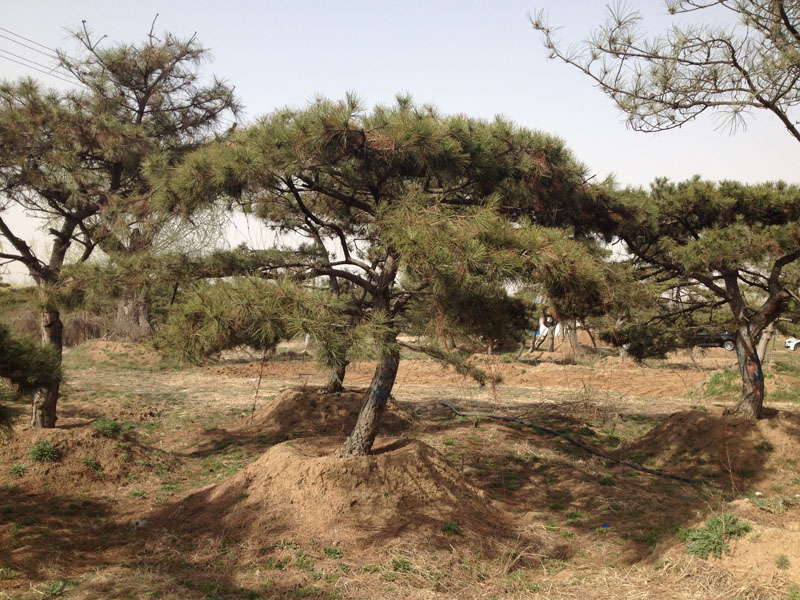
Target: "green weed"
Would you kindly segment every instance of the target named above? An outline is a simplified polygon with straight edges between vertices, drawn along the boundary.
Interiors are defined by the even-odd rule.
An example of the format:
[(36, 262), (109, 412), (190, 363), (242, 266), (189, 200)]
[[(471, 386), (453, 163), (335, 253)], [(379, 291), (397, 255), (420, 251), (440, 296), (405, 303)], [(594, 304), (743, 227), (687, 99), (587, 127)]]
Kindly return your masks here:
[(59, 579), (47, 582), (41, 592), (44, 598), (62, 597), (66, 591), (76, 587), (76, 584), (66, 579)]
[(52, 443), (46, 440), (38, 440), (32, 447), (30, 451), (31, 459), (37, 462), (52, 462), (57, 461), (60, 457), (60, 453), (57, 447)]
[(309, 571), (313, 571), (314, 567), (313, 561), (312, 561), (310, 556), (301, 549), (299, 549), (295, 554), (295, 561), (294, 566), (301, 570)]
[(0, 580), (8, 580), (16, 578), (19, 573), (15, 569), (10, 566), (4, 565), (6, 566), (0, 566)]
[(410, 561), (405, 558), (401, 557), (394, 557), (392, 560), (392, 569), (397, 572), (412, 572), (414, 569), (413, 565)]
[(730, 549), (726, 541), (730, 538), (737, 538), (741, 537), (751, 530), (750, 524), (741, 520), (735, 515), (731, 513), (725, 513), (721, 515), (714, 515), (705, 520), (705, 527), (697, 529), (691, 528), (679, 530), (678, 537), (689, 542), (686, 553), (706, 559), (710, 553), (717, 558), (721, 556), (723, 552), (728, 553)]
[(122, 432), (122, 425), (114, 419), (110, 419), (103, 417), (101, 417), (92, 422), (91, 426), (101, 435), (105, 437), (115, 437)]
[(24, 464), (14, 464), (10, 469), (10, 473), (18, 477), (22, 477), (25, 473), (28, 467)]
[(459, 523), (456, 521), (445, 521), (442, 527), (442, 531), (447, 534), (458, 535), (462, 533)]

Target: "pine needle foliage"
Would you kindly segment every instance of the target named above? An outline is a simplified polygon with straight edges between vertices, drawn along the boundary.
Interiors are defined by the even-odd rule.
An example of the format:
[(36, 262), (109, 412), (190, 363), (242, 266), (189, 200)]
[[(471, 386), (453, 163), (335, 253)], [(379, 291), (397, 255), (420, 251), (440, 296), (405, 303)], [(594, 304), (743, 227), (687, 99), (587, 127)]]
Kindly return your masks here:
[(19, 387), (20, 391), (24, 394), (60, 381), (61, 377), (60, 360), (54, 351), (48, 346), (43, 347), (30, 339), (13, 336), (5, 324), (0, 323), (0, 377), (6, 378)]
[[(760, 414), (764, 393), (764, 379), (756, 347), (764, 330), (785, 313), (800, 284), (800, 188), (779, 182), (756, 185), (745, 185), (735, 182), (712, 183), (695, 178), (678, 184), (660, 178), (652, 184), (650, 190), (630, 189), (620, 192), (613, 201), (613, 210), (619, 221), (617, 233), (630, 255), (629, 264), (639, 279), (660, 292), (653, 304), (656, 313), (632, 335), (646, 337), (655, 328), (668, 333), (670, 322), (684, 327), (689, 335), (697, 326), (724, 322), (736, 331), (737, 353), (743, 386), (742, 399), (733, 411), (754, 418)], [(688, 338), (685, 334), (675, 337), (686, 345)]]
[(382, 328), (380, 323), (364, 322), (353, 328), (344, 310), (341, 298), (327, 290), (310, 288), (285, 279), (270, 281), (254, 277), (244, 277), (210, 283), (199, 282), (183, 293), (179, 303), (174, 304), (165, 325), (154, 337), (154, 346), (169, 360), (180, 363), (201, 364), (216, 357), (223, 350), (244, 346), (257, 350), (271, 349), (280, 342), (306, 333), (312, 336), (320, 363), (329, 368), (335, 368), (349, 360), (364, 355), (372, 349), (368, 341)]
[[(795, 113), (800, 103), (797, 64), (800, 46), (797, 24), (800, 19), (800, 6), (796, 0), (665, 0), (666, 8), (675, 21), (665, 33), (653, 35), (643, 26), (644, 18), (634, 5), (622, 3), (609, 6), (607, 18), (583, 42), (565, 47), (556, 37), (557, 29), (550, 26), (541, 10), (532, 19), (533, 27), (540, 32), (550, 55), (582, 71), (617, 104), (634, 130), (647, 132), (662, 131), (679, 127), (707, 112), (715, 112), (734, 131), (744, 126), (747, 115), (755, 109), (771, 112), (795, 139), (800, 141)], [(694, 21), (685, 18), (690, 14)]]
[[(367, 111), (353, 94), (338, 102), (319, 99), (303, 110), (285, 109), (263, 118), (252, 127), (190, 155), (155, 198), (167, 209), (190, 213), (214, 202), (240, 203), (277, 233), (291, 233), (304, 239), (295, 257), (281, 266), (285, 275), (299, 281), (323, 277), (356, 323), (369, 322), (386, 325), (375, 340), (379, 352), (376, 374), (361, 415), (372, 423), (364, 430), (361, 416), (355, 429), (372, 432), (359, 435), (358, 452), (367, 452), (399, 365), (396, 337), (412, 308), (436, 321), (449, 311), (452, 323), (477, 336), (487, 329), (479, 315), (481, 304), (505, 325), (513, 321), (512, 302), (504, 297), (506, 285), (534, 275), (552, 280), (575, 273), (576, 262), (561, 260), (572, 240), (560, 230), (553, 229), (574, 206), (575, 232), (589, 224), (582, 220), (590, 206), (583, 170), (558, 138), (522, 129), (500, 119), (490, 122), (459, 116), (441, 116), (433, 107), (415, 104), (409, 97), (399, 96), (394, 104)], [(457, 318), (458, 307), (472, 311), (471, 317)]]

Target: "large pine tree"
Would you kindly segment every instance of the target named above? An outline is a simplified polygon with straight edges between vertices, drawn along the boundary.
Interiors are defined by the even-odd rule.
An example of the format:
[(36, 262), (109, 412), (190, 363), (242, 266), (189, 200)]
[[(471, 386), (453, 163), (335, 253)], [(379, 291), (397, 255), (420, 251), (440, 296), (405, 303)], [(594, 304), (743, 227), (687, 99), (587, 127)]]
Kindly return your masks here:
[(168, 205), (188, 212), (218, 198), (236, 198), (274, 230), (295, 235), (297, 240), (273, 270), (300, 279), (322, 277), (345, 289), (350, 300), (347, 310), (358, 319), (369, 318), (378, 325), (376, 369), (354, 429), (342, 449), (343, 456), (369, 453), (398, 370), (400, 356), (397, 338), (402, 318), (413, 302), (437, 302), (442, 311), (459, 304), (442, 300), (456, 296), (497, 296), (504, 285), (532, 276), (556, 278), (574, 275), (574, 262), (562, 248), (571, 243), (561, 230), (544, 229), (564, 207), (577, 206), (584, 189), (583, 172), (559, 139), (513, 126), (501, 120), (489, 123), (460, 116), (443, 117), (430, 107), (417, 105), (403, 96), (392, 106), (366, 111), (353, 96), (339, 103), (320, 99), (305, 110), (282, 110), (259, 121), (254, 127), (190, 156), (163, 198)]
[[(63, 93), (45, 90), (29, 79), (0, 85), (0, 183), (6, 207), (14, 203), (29, 214), (48, 220), (49, 254), (30, 246), (0, 210), (0, 235), (6, 240), (0, 258), (22, 263), (41, 290), (43, 341), (52, 345), (60, 356), (62, 324), (52, 291), (60, 282), (68, 250), (78, 247), (78, 260), (86, 260), (98, 246), (109, 252), (134, 253), (149, 245), (171, 216), (157, 212), (151, 204), (153, 192), (149, 175), (175, 164), (185, 152), (193, 149), (220, 124), (222, 117), (238, 109), (231, 87), (216, 80), (203, 84), (197, 70), (207, 53), (194, 39), (182, 40), (166, 33), (161, 39), (151, 31), (142, 44), (105, 45), (85, 29), (75, 34), (85, 50), (76, 60), (60, 52), (60, 62), (81, 84), (77, 90)], [(55, 427), (59, 385), (55, 382), (34, 400), (34, 426)], [(133, 297), (131, 310), (122, 313), (142, 316), (141, 297)]]

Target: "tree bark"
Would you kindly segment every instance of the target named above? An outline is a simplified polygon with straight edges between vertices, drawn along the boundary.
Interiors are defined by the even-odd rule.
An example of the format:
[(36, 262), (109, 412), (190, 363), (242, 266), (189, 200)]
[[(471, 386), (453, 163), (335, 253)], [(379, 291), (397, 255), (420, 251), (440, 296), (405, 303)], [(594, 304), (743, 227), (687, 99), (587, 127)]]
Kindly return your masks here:
[(565, 362), (572, 364), (576, 363), (582, 356), (582, 349), (578, 343), (577, 330), (577, 326), (575, 320), (572, 320), (565, 328), (564, 332), (567, 342), (567, 349), (565, 353)]
[[(32, 416), (31, 425), (35, 428), (54, 428), (57, 420), (57, 402), (59, 394), (60, 382), (55, 382), (46, 388), (38, 390), (34, 393), (32, 404)], [(42, 339), (43, 345), (49, 344), (54, 346), (60, 361), (63, 347), (63, 325), (58, 310), (45, 310), (42, 314)]]
[(775, 322), (773, 321), (764, 329), (759, 340), (757, 348), (757, 354), (762, 367), (765, 363), (769, 345), (773, 338), (775, 331)]
[(340, 453), (342, 457), (367, 455), (371, 450), (387, 402), (392, 390), (399, 366), (399, 351), (394, 343), (395, 339), (393, 335), (390, 339), (384, 341), (389, 345), (382, 349), (371, 384), (368, 389), (354, 429), (344, 444)]
[(347, 361), (339, 366), (331, 369), (329, 380), (327, 385), (322, 389), (322, 393), (328, 394), (333, 393), (340, 393), (343, 389), (343, 382), (346, 372), (346, 368), (350, 361)]
[(746, 324), (738, 329), (736, 346), (739, 368), (742, 380), (742, 396), (735, 407), (726, 409), (725, 414), (740, 416), (751, 419), (756, 419), (761, 416), (764, 394), (764, 380), (761, 363), (750, 332)]
[(152, 334), (152, 325), (150, 315), (150, 303), (146, 291), (140, 291), (125, 295), (118, 300), (114, 329), (114, 336), (125, 341), (140, 341)]

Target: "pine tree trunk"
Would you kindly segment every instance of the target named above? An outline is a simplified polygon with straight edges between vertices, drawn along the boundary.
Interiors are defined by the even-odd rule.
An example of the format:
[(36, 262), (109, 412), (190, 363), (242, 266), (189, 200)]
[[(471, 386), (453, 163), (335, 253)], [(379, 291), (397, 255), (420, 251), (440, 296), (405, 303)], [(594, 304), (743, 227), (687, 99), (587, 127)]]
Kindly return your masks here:
[(775, 324), (773, 320), (762, 332), (757, 348), (757, 354), (762, 367), (765, 363), (769, 345), (773, 338), (775, 330)]
[(582, 350), (578, 343), (577, 332), (577, 327), (574, 319), (569, 325), (565, 327), (565, 335), (567, 343), (567, 349), (565, 355), (565, 361), (568, 363), (575, 364), (582, 355)]
[[(32, 416), (31, 425), (36, 428), (54, 428), (57, 420), (57, 402), (59, 394), (60, 383), (56, 382), (45, 388), (35, 392), (32, 403)], [(45, 310), (42, 314), (42, 344), (49, 344), (54, 346), (60, 361), (63, 347), (63, 325), (58, 310)]]
[(328, 394), (333, 393), (340, 393), (343, 389), (343, 381), (346, 373), (346, 369), (349, 362), (345, 362), (340, 366), (331, 369), (329, 380), (327, 385), (322, 389), (322, 393)]
[(760, 360), (752, 338), (746, 325), (741, 327), (738, 332), (736, 345), (739, 368), (742, 379), (742, 396), (736, 406), (726, 410), (725, 414), (740, 416), (752, 419), (760, 418), (764, 396), (764, 379)]
[(114, 330), (114, 336), (125, 341), (140, 341), (152, 334), (152, 325), (150, 315), (150, 303), (146, 290), (123, 295), (118, 301)]
[(368, 389), (355, 426), (342, 448), (340, 455), (344, 457), (365, 455), (369, 453), (375, 438), (387, 402), (392, 390), (399, 366), (399, 351), (394, 344), (394, 338), (387, 341), (391, 346), (382, 350), (372, 381)]

